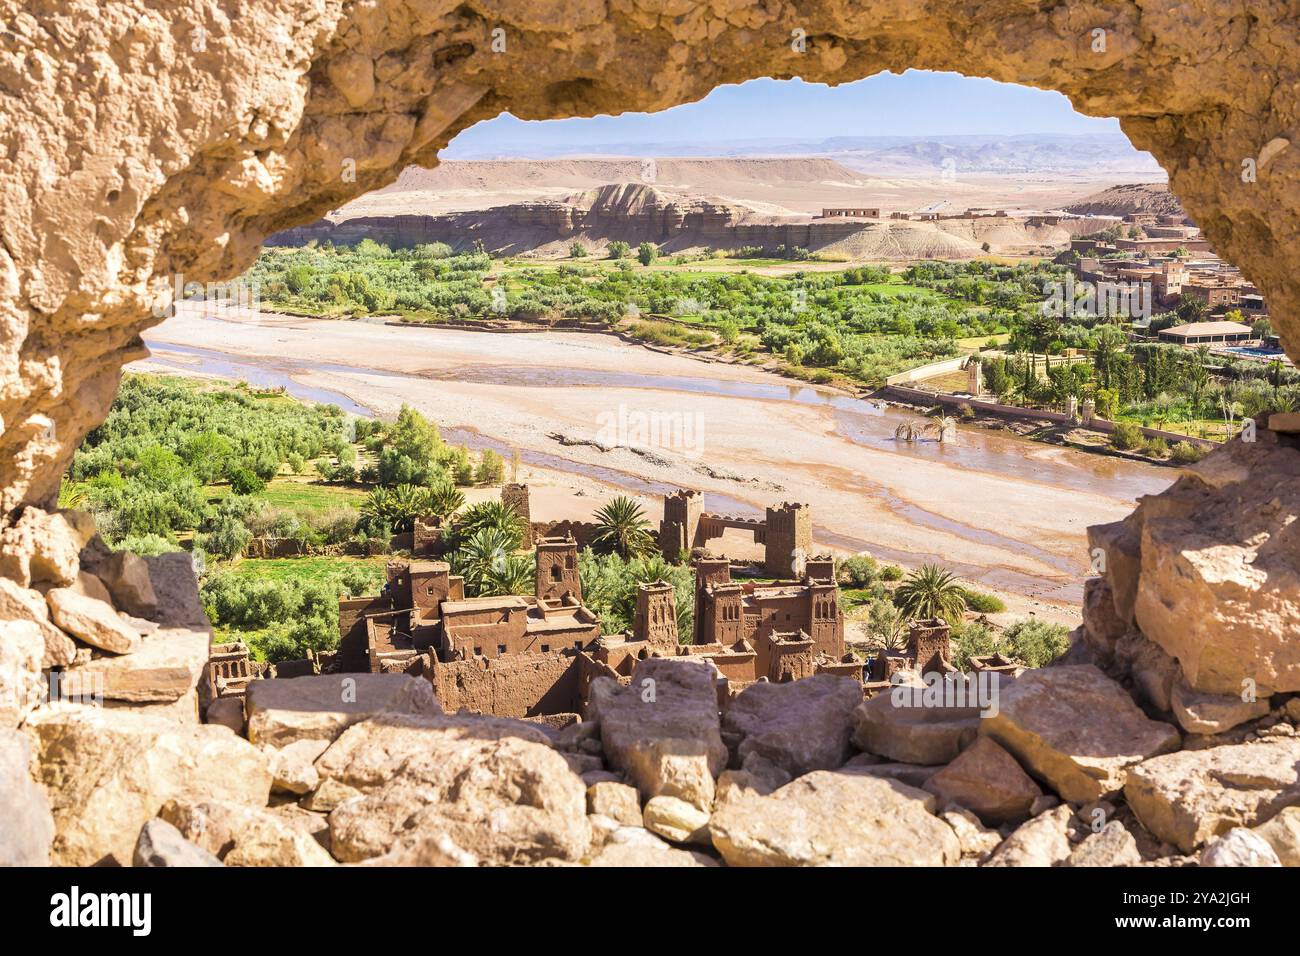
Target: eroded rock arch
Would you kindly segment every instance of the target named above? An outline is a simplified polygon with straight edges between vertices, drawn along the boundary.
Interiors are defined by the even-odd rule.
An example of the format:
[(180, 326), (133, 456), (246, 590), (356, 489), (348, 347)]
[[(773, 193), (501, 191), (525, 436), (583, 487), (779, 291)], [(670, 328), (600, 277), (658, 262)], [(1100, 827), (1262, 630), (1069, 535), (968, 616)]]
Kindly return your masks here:
[[(124, 363), (143, 354), (138, 335), (169, 300), (176, 277), (203, 282), (234, 276), (251, 264), (264, 237), (392, 181), (407, 164), (435, 165), (437, 153), (459, 130), (506, 110), (528, 119), (664, 108), (701, 97), (716, 86), (766, 75), (839, 83), (907, 67), (954, 71), (1062, 91), (1086, 114), (1117, 117), (1135, 146), (1151, 151), (1169, 172), (1173, 189), (1214, 244), (1265, 292), (1289, 353), (1300, 357), (1300, 151), (1290, 148), (1300, 102), (1300, 19), (1286, 0), (1246, 4), (1209, 0), (1177, 4), (908, 0), (738, 3), (677, 0), (225, 0), (199, 5), (127, 0), (0, 0), (0, 344), (0, 511), (53, 502), (61, 473), (84, 434), (107, 414)], [(1258, 168), (1254, 182), (1242, 181), (1247, 159)]]

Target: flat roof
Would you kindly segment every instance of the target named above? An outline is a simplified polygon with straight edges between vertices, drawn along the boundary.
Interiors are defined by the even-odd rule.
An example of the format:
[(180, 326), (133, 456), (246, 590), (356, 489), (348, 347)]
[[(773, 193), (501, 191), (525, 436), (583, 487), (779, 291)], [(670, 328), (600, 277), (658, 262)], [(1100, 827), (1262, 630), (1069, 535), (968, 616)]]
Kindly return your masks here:
[(1243, 324), (1230, 321), (1213, 321), (1205, 322), (1191, 323), (1162, 330), (1161, 334), (1169, 334), (1181, 337), (1207, 335), (1243, 333), (1250, 333), (1252, 328)]
[(451, 614), (474, 611), (492, 607), (509, 608), (525, 608), (529, 606), (529, 602), (523, 597), (516, 595), (503, 595), (469, 598), (457, 601), (444, 601), (441, 606), (444, 614)]

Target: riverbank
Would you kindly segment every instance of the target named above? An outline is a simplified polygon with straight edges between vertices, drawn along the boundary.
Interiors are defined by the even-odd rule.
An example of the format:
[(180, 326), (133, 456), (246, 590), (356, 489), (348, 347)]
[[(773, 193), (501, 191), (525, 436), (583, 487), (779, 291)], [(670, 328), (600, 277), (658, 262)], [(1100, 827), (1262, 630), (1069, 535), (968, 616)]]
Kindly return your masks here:
[[(329, 401), (331, 395), (370, 414), (394, 415), (405, 402), (428, 414), (452, 441), (520, 453), (531, 481), (550, 481), (556, 517), (585, 517), (613, 487), (636, 496), (656, 522), (663, 492), (679, 486), (701, 489), (709, 510), (755, 513), (782, 500), (806, 500), (813, 508), (816, 544), (843, 553), (865, 551), (910, 567), (929, 560), (944, 564), (977, 586), (1006, 596), (1011, 606), (1069, 620), (1076, 615), (1088, 569), (1084, 529), (1126, 515), (1138, 495), (1159, 492), (1174, 479), (1170, 471), (1034, 443), (1006, 434), (959, 426), (957, 442), (898, 442), (893, 431), (907, 416), (877, 403), (791, 381), (741, 365), (710, 363), (624, 344), (607, 336), (573, 333), (502, 337), (440, 329), (266, 315), (253, 322), (220, 321), (184, 312), (146, 335), (155, 356), (144, 367), (283, 383), (301, 397)], [(562, 444), (553, 434), (594, 444)]]

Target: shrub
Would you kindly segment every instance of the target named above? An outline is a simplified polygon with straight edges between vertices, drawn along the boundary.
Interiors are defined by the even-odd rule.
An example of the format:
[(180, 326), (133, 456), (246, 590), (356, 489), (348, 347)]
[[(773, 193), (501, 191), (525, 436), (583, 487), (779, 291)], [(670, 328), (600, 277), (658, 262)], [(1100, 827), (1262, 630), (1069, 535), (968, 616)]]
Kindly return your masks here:
[(1006, 610), (1006, 605), (1001, 599), (994, 595), (969, 589), (963, 589), (964, 599), (969, 610), (982, 613), (1000, 613)]
[(1004, 631), (1003, 637), (1010, 655), (1020, 660), (1030, 667), (1042, 667), (1064, 654), (1069, 648), (1068, 630), (1065, 626), (1045, 621), (1027, 619), (1015, 622)]
[(229, 475), (230, 486), (233, 492), (238, 495), (249, 495), (257, 493), (265, 488), (265, 481), (248, 467), (242, 465), (233, 467)]
[(899, 565), (884, 565), (880, 571), (880, 580), (888, 582), (902, 581), (904, 575), (904, 571)]
[(1110, 443), (1119, 450), (1129, 450), (1139, 447), (1143, 441), (1143, 437), (1141, 426), (1134, 422), (1125, 421), (1118, 422)]
[(1185, 441), (1179, 441), (1169, 450), (1173, 461), (1179, 464), (1190, 464), (1201, 460), (1208, 452), (1208, 448)]
[(961, 670), (969, 670), (971, 657), (992, 655), (1000, 649), (1000, 643), (997, 636), (987, 625), (975, 622), (956, 625), (951, 633), (952, 641), (953, 664)]
[(860, 588), (865, 587), (875, 582), (881, 575), (881, 570), (879, 564), (871, 555), (864, 553), (844, 559), (840, 562), (837, 576), (840, 583)]
[(1152, 457), (1164, 458), (1168, 456), (1170, 452), (1169, 446), (1165, 439), (1159, 436), (1155, 436), (1147, 439), (1143, 444), (1143, 449), (1144, 453)]

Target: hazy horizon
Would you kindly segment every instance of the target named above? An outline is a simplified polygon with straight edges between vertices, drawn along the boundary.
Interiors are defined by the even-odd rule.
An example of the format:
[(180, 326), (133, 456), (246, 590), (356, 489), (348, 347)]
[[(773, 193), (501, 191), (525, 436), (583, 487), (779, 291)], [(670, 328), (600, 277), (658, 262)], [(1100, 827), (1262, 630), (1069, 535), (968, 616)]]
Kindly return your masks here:
[(680, 150), (697, 155), (714, 144), (727, 153), (771, 150), (778, 154), (826, 140), (868, 138), (880, 140), (930, 138), (1048, 136), (1124, 137), (1117, 120), (1083, 116), (1059, 93), (955, 74), (912, 70), (899, 74), (884, 73), (836, 87), (799, 80), (760, 79), (717, 88), (701, 100), (655, 113), (637, 113), (527, 122), (507, 113), (463, 131), (442, 153), (442, 159), (533, 158), (580, 155), (622, 155), (649, 150)]

